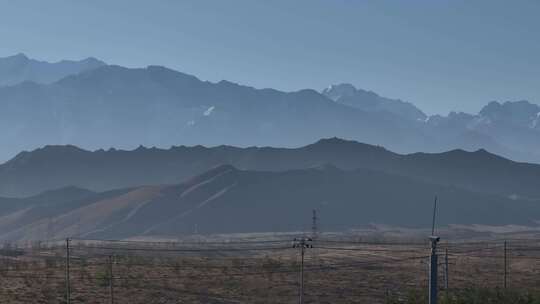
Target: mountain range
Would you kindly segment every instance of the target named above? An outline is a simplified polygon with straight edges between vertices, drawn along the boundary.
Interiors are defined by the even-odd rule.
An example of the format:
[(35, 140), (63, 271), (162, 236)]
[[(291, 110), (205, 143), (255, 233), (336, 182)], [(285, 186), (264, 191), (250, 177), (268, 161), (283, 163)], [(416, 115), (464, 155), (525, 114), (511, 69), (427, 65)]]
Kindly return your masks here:
[(17, 197), (31, 196), (48, 190), (72, 186), (99, 192), (122, 188), (161, 184), (177, 184), (220, 165), (231, 165), (241, 170), (268, 171), (275, 172), (308, 169), (329, 164), (341, 170), (363, 169), (412, 178), (420, 181), (508, 197), (528, 199), (540, 199), (540, 165), (515, 162), (482, 150), (471, 152), (456, 150), (440, 153), (397, 154), (381, 147), (335, 138), (328, 138), (300, 148), (242, 148), (231, 146), (206, 147), (202, 146), (181, 146), (164, 149), (140, 147), (131, 151), (111, 149), (107, 150), (87, 151), (74, 146), (48, 146), (29, 152), (23, 152), (0, 166), (0, 196)]
[(196, 233), (235, 233), (303, 230), (308, 226), (310, 210), (318, 209), (326, 230), (345, 230), (372, 223), (414, 227), (429, 226), (432, 198), (437, 195), (441, 201), (440, 224), (537, 225), (540, 212), (540, 156), (540, 107), (527, 101), (489, 102), (478, 114), (458, 113), (428, 116), (410, 102), (385, 97), (347, 84), (332, 85), (321, 91), (309, 89), (292, 92), (254, 88), (225, 81), (213, 83), (165, 67), (129, 68), (107, 64), (92, 57), (81, 61), (40, 62), (20, 54), (0, 59), (0, 159), (7, 159), (0, 166), (0, 240), (13, 241), (72, 237), (113, 238), (174, 236)]
[(49, 146), (20, 154), (0, 166), (0, 240), (13, 241), (78, 237), (89, 238), (174, 237), (196, 233), (235, 233), (293, 231), (305, 230), (309, 223), (309, 214), (312, 209), (318, 209), (326, 230), (341, 231), (373, 223), (410, 227), (425, 227), (429, 225), (431, 208), (434, 195), (440, 198), (440, 224), (537, 225), (540, 215), (540, 165), (516, 162), (481, 150), (474, 151), (454, 150), (441, 153), (398, 154), (381, 147), (335, 138), (327, 138), (299, 148), (245, 148), (229, 146), (206, 147), (202, 146), (181, 146), (165, 149), (139, 147), (130, 151), (116, 149), (89, 151), (73, 146)]
[(214, 83), (200, 80), (196, 77), (163, 67), (129, 68), (105, 64), (97, 59), (88, 59), (80, 62), (66, 61), (50, 64), (28, 59), (24, 54), (0, 59), (0, 103), (1, 107), (0, 116), (0, 159), (7, 160), (20, 151), (31, 150), (51, 144), (69, 144), (92, 150), (111, 148), (132, 149), (140, 145), (149, 146), (168, 147), (180, 144), (214, 146), (219, 145), (300, 147), (322, 138), (336, 136), (382, 146), (399, 153), (424, 152), (441, 152), (454, 149), (473, 151), (483, 148), (493, 153), (519, 161), (540, 162), (540, 106), (524, 101), (488, 103), (478, 114), (456, 113), (428, 116), (411, 103), (383, 97), (347, 84), (333, 85), (319, 92), (309, 89), (292, 92), (284, 92), (272, 89), (257, 89), (225, 81)]
[(78, 74), (82, 72), (90, 70), (106, 65), (104, 62), (91, 57), (79, 61), (67, 60), (51, 63), (28, 58), (25, 54), (20, 53), (16, 55), (8, 57), (0, 58), (0, 86), (9, 86), (27, 82), (34, 82), (44, 84), (50, 84), (70, 75)]
[(0, 240), (15, 241), (75, 237), (97, 239), (120, 239), (134, 237), (175, 237), (197, 233), (204, 234), (301, 231), (308, 227), (311, 209), (318, 209), (325, 231), (341, 231), (373, 223), (385, 223), (408, 227), (425, 227), (429, 225), (431, 205), (435, 193), (442, 198), (439, 221), (440, 225), (453, 224), (481, 224), (494, 225), (511, 224), (536, 225), (540, 208), (539, 201), (514, 199), (416, 180), (407, 177), (363, 169), (345, 171), (331, 165), (305, 169), (270, 172), (241, 170), (229, 165), (221, 165), (178, 184), (168, 185), (143, 186), (99, 193), (72, 187), (47, 192), (24, 199), (3, 199), (3, 209), (0, 213)]

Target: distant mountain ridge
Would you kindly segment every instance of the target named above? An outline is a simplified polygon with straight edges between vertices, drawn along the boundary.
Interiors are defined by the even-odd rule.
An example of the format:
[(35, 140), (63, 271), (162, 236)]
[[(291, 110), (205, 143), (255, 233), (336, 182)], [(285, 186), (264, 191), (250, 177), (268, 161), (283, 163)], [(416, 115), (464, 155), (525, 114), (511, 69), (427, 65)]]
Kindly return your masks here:
[(8, 57), (0, 58), (0, 86), (10, 86), (19, 84), (25, 82), (33, 82), (43, 84), (50, 84), (67, 76), (76, 74), (106, 65), (105, 63), (92, 57), (87, 58), (79, 61), (67, 60), (51, 63), (44, 61), (40, 61), (28, 58), (25, 54), (20, 53), (16, 55)]
[[(333, 85), (321, 92), (308, 89), (295, 92), (284, 92), (272, 89), (258, 89), (225, 81), (214, 83), (200, 80), (194, 76), (158, 66), (143, 68), (128, 68), (105, 64), (97, 60), (89, 59), (90, 64), (63, 61), (58, 64), (79, 67), (60, 73), (49, 73), (51, 81), (24, 82), (0, 88), (0, 147), (0, 159), (6, 160), (22, 150), (31, 150), (50, 144), (70, 144), (93, 150), (112, 147), (130, 150), (140, 145), (168, 147), (180, 144), (213, 146), (218, 145), (300, 147), (322, 138), (335, 136), (383, 146), (400, 153), (425, 152), (440, 152), (459, 148), (471, 151), (482, 149), (519, 161), (540, 162), (540, 106), (525, 101), (500, 103), (492, 102), (477, 114), (458, 113), (428, 116), (411, 103), (383, 97), (347, 84)], [(0, 64), (0, 75), (16, 76), (12, 69)], [(25, 56), (18, 55), (8, 60), (35, 63)], [(45, 64), (48, 68), (57, 64)]]
[(411, 103), (393, 99), (382, 97), (373, 92), (358, 89), (351, 84), (342, 83), (344, 84), (333, 85), (323, 90), (322, 94), (341, 104), (345, 104), (352, 107), (361, 109), (368, 112), (387, 111), (410, 120), (417, 121), (424, 121), (428, 116)]
[(148, 148), (140, 147), (132, 151), (114, 150), (99, 150), (91, 152), (72, 146), (49, 146), (30, 152), (24, 152), (0, 166), (0, 196), (12, 196), (19, 197), (33, 195), (51, 189), (74, 186), (100, 192), (112, 189), (161, 184), (177, 184), (220, 165), (229, 164), (243, 170), (268, 171), (272, 172), (313, 168), (329, 164), (343, 170), (365, 169), (414, 179), (419, 181), (448, 186), (455, 186), (471, 191), (509, 197), (528, 199), (540, 199), (540, 165), (514, 162), (483, 150), (468, 152), (461, 150), (454, 150), (442, 153), (417, 153), (405, 155), (395, 153), (380, 147), (334, 138), (328, 138), (300, 148), (242, 148), (230, 146), (218, 146), (210, 148), (199, 146), (188, 147), (182, 146), (166, 149)]
[[(385, 111), (375, 117), (369, 113), (336, 103), (313, 90), (304, 90), (288, 93), (270, 89), (256, 89), (224, 81), (217, 83), (204, 82), (192, 76), (161, 67), (151, 66), (144, 69), (129, 69), (117, 66), (104, 66), (78, 75), (69, 76), (51, 85), (22, 84), (17, 86), (0, 88), (0, 102), (4, 107), (4, 111), (0, 112), (0, 127), (5, 127), (0, 135), (0, 143), (11, 150), (29, 150), (49, 144), (71, 144), (92, 149), (107, 147), (132, 148), (140, 145), (165, 147), (179, 144), (194, 145), (198, 144), (211, 145), (227, 144), (241, 146), (257, 145), (268, 146), (296, 146), (315, 141), (321, 137), (340, 136), (347, 138), (362, 137), (367, 142), (410, 149), (425, 144), (418, 134), (423, 132), (415, 124)], [(388, 136), (380, 137), (378, 132), (384, 132)]]

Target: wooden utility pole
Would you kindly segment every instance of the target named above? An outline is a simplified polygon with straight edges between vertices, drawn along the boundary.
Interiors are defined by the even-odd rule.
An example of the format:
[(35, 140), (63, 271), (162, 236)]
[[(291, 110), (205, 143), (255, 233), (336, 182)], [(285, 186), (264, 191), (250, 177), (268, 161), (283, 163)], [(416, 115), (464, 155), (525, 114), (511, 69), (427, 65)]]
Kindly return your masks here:
[(504, 244), (504, 282), (503, 285), (505, 290), (507, 287), (507, 278), (508, 274), (507, 255), (507, 242), (505, 239)]
[(70, 304), (70, 239), (68, 238), (66, 238), (66, 271), (65, 275), (66, 287), (66, 303), (69, 304)]
[(311, 245), (312, 239), (310, 238), (306, 238), (296, 239), (295, 237), (293, 248), (300, 248), (301, 257), (300, 274), (300, 289), (299, 302), (300, 304), (304, 304), (304, 263), (305, 249), (308, 248), (313, 248), (312, 243)]
[(448, 247), (446, 247), (445, 250), (445, 290), (448, 290), (449, 286), (449, 269), (448, 252)]
[(109, 257), (109, 285), (110, 303), (113, 304), (114, 304), (114, 282), (113, 265), (114, 259), (112, 255), (110, 256)]

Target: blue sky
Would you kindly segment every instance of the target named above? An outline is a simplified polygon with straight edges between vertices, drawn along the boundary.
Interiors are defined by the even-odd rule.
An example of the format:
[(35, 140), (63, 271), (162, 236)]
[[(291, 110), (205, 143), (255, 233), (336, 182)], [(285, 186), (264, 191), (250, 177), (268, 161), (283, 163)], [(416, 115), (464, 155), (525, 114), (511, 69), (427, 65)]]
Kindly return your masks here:
[(540, 104), (540, 1), (506, 1), (494, 0), (460, 1), (410, 0), (406, 1), (284, 0), (214, 0), (173, 1), (103, 0), (82, 1), (72, 0), (0, 0), (0, 57), (23, 52), (31, 57), (44, 60), (77, 59), (93, 56), (108, 62), (133, 67), (139, 67), (153, 64), (164, 65), (212, 81), (224, 79), (261, 88), (270, 87), (288, 91), (304, 88), (322, 89), (332, 83), (349, 82), (358, 87), (375, 91), (382, 95), (411, 101), (429, 114), (444, 113), (453, 110), (476, 112), (490, 100), (528, 100)]

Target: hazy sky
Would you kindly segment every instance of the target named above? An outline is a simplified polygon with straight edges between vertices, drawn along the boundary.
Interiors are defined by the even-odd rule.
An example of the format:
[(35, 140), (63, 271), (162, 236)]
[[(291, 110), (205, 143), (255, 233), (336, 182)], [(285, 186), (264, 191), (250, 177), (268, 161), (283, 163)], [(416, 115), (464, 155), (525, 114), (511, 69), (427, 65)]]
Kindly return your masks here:
[(350, 82), (358, 87), (375, 91), (384, 96), (399, 98), (413, 102), (429, 114), (458, 110), (476, 112), (490, 100), (513, 100), (526, 99), (540, 104), (540, 0), (524, 1), (493, 0), (479, 1), (408, 1), (278, 0), (214, 0), (173, 1), (101, 0), (82, 1), (72, 0), (0, 0), (0, 57), (23, 52), (31, 57), (51, 61), (93, 56), (108, 62), (133, 67), (155, 64), (164, 65), (212, 81), (224, 79), (261, 88), (270, 87), (285, 90), (312, 88), (319, 90), (333, 83)]

